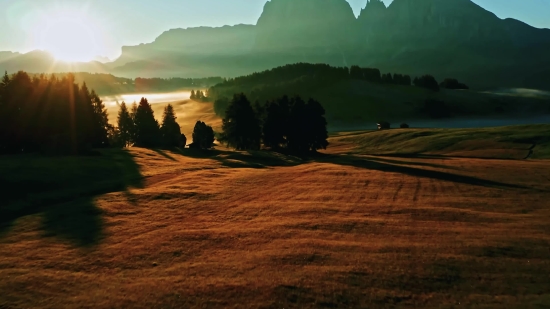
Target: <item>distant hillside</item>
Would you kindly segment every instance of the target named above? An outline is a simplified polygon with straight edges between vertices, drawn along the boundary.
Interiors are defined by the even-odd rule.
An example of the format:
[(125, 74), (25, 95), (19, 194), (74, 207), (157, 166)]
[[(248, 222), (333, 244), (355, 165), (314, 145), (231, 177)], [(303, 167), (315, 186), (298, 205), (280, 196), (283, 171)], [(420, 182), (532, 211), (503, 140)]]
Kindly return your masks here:
[[(204, 89), (224, 81), (221, 77), (197, 78), (169, 78), (165, 79), (157, 78), (139, 78), (133, 79), (118, 77), (108, 74), (79, 72), (77, 73), (72, 73), (75, 77), (75, 81), (79, 84), (86, 83), (89, 89), (93, 89), (101, 96), (117, 94), (142, 93), (151, 92), (167, 92), (185, 89)], [(55, 73), (54, 76), (61, 78), (68, 73)]]
[(344, 133), (333, 136), (330, 140), (331, 146), (337, 148), (343, 145), (357, 145), (349, 152), (359, 154), (389, 155), (406, 156), (421, 156), (440, 155), (447, 156), (508, 159), (550, 159), (550, 125), (530, 125), (528, 126), (515, 126), (475, 129), (398, 129), (375, 132), (356, 132)]
[(331, 125), (371, 123), (382, 120), (405, 122), (414, 119), (432, 119), (435, 115), (426, 110), (426, 100), (441, 102), (448, 111), (450, 118), (485, 117), (527, 117), (535, 115), (550, 114), (550, 97), (543, 95), (534, 95), (529, 92), (488, 93), (475, 91), (442, 89), (438, 92), (410, 85), (406, 86), (393, 84), (371, 82), (352, 77), (347, 68), (338, 68), (325, 65), (318, 65), (301, 63), (277, 68), (229, 80), (210, 88), (209, 93), (212, 99), (216, 100), (215, 107), (217, 114), (223, 114), (228, 100), (235, 93), (243, 92), (253, 101), (264, 102), (283, 95), (299, 95), (303, 97), (311, 97), (321, 102), (327, 111), (327, 117)]
[(0, 52), (0, 70), (12, 73), (19, 71), (25, 71), (31, 73), (48, 73), (71, 72), (107, 73), (108, 71), (107, 67), (102, 63), (97, 61), (72, 63), (58, 61), (50, 54), (43, 51), (37, 50), (25, 54)]

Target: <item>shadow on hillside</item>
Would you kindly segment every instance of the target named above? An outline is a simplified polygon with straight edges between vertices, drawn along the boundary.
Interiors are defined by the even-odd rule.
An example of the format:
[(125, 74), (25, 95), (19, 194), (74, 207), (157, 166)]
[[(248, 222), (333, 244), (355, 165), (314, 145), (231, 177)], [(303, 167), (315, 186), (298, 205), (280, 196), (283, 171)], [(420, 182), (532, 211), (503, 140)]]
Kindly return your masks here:
[(234, 168), (262, 168), (284, 166), (294, 166), (310, 162), (327, 163), (361, 168), (386, 172), (400, 173), (416, 177), (428, 178), (478, 186), (509, 188), (528, 189), (522, 186), (498, 182), (444, 171), (439, 171), (425, 168), (434, 168), (452, 170), (456, 170), (456, 168), (447, 165), (423, 162), (417, 162), (396, 160), (394, 155), (391, 159), (378, 156), (370, 157), (358, 156), (349, 154), (339, 155), (333, 155), (318, 153), (306, 159), (266, 150), (242, 152), (215, 150), (200, 150), (186, 149), (178, 151), (182, 155), (195, 158), (204, 158), (217, 160), (224, 166)]
[[(478, 186), (489, 187), (514, 188), (521, 189), (526, 189), (526, 187), (482, 179), (470, 176), (456, 174), (447, 172), (419, 168), (403, 165), (410, 165), (410, 162), (406, 161), (400, 162), (396, 160), (386, 160), (386, 162), (377, 158), (360, 157), (352, 155), (327, 155), (325, 156), (321, 156), (316, 159), (317, 162), (329, 163), (341, 165), (350, 166), (372, 170), (405, 174), (410, 176), (434, 179)], [(438, 167), (437, 164), (431, 167)], [(404, 164), (402, 165), (395, 165), (397, 164)]]
[(275, 152), (263, 150), (255, 151), (229, 151), (214, 149), (208, 150), (188, 149), (184, 149), (177, 152), (188, 157), (200, 159), (212, 159), (220, 162), (224, 166), (232, 168), (262, 168), (284, 166), (292, 166), (304, 163), (304, 161), (300, 158)]
[(422, 162), (412, 161), (403, 161), (392, 159), (384, 158), (380, 156), (370, 156), (368, 158), (370, 161), (374, 161), (384, 163), (402, 165), (408, 165), (424, 167), (428, 167), (446, 169), (455, 169), (454, 167), (446, 165), (440, 164)]
[(41, 219), (41, 227), (44, 237), (57, 237), (68, 241), (76, 246), (87, 247), (98, 244), (103, 237), (104, 222), (102, 216), (102, 210), (95, 204), (95, 197), (106, 193), (122, 191), (130, 197), (129, 188), (134, 187), (142, 187), (143, 183), (139, 167), (130, 153), (124, 150), (105, 150), (100, 156), (88, 157), (62, 157), (20, 156), (0, 157), (0, 186), (2, 190), (2, 206), (0, 206), (0, 236), (5, 234), (15, 225), (18, 220), (31, 215), (39, 215)]

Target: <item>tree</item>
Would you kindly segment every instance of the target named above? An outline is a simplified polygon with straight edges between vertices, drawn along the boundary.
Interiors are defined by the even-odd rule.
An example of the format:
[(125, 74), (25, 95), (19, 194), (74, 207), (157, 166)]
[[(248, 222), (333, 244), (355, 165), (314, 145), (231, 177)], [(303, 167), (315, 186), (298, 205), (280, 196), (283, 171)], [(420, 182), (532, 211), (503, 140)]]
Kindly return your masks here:
[(106, 108), (103, 102), (94, 90), (92, 90), (91, 95), (94, 118), (94, 129), (95, 133), (93, 146), (98, 147), (105, 147), (109, 145), (108, 132), (110, 130), (110, 126), (108, 122), (108, 113)]
[(286, 137), (288, 130), (290, 111), (290, 102), (287, 96), (283, 96), (283, 97), (267, 104), (265, 111), (265, 117), (263, 125), (263, 137), (264, 145), (268, 147), (275, 148), (286, 147), (287, 142)]
[(125, 102), (121, 102), (117, 120), (118, 128), (118, 133), (121, 145), (122, 144), (124, 148), (130, 146), (133, 140), (134, 122)]
[(181, 136), (181, 129), (179, 125), (176, 121), (176, 118), (173, 106), (169, 104), (164, 108), (163, 119), (162, 124), (160, 129), (162, 136), (162, 142), (165, 147), (175, 147), (180, 146), (182, 137)]
[(418, 78), (418, 77), (414, 79), (414, 84), (415, 86), (424, 88), (429, 89), (436, 92), (440, 90), (439, 85), (434, 77), (430, 75), (425, 75)]
[(326, 127), (327, 123), (325, 117), (325, 111), (319, 102), (310, 99), (307, 104), (297, 95), (291, 101), (289, 121), (287, 132), (287, 146), (289, 150), (300, 154), (304, 154), (321, 149), (325, 149), (328, 145), (328, 133)]
[(399, 126), (401, 127), (399, 128), (406, 129), (411, 127), (406, 123), (403, 123)]
[(457, 90), (466, 90), (470, 88), (466, 85), (462, 83), (461, 83), (456, 79), (450, 78), (446, 78), (440, 85), (441, 88)]
[(6, 152), (8, 145), (8, 137), (9, 133), (8, 126), (9, 117), (7, 105), (8, 104), (8, 100), (7, 96), (8, 92), (8, 86), (10, 82), (10, 77), (6, 71), (0, 83), (0, 153)]
[(136, 134), (137, 136), (136, 127), (136, 118), (138, 107), (137, 103), (134, 101), (131, 108), (130, 112), (130, 116), (132, 120), (133, 123), (131, 135), (131, 142), (135, 144), (136, 142)]
[(243, 93), (234, 95), (225, 113), (225, 118), (223, 119), (221, 141), (225, 142), (228, 146), (235, 148), (238, 150), (259, 149), (261, 140), (261, 131), (260, 122), (249, 101)]
[(203, 121), (197, 121), (197, 122), (194, 128), (192, 138), (193, 136), (193, 142), (190, 148), (203, 149), (208, 149), (212, 148), (215, 139), (214, 132), (211, 126), (206, 125)]
[(51, 153), (74, 154), (87, 152), (92, 147), (104, 147), (110, 144), (109, 136), (112, 126), (108, 123), (107, 114), (105, 106), (94, 90), (90, 91), (84, 83), (81, 87), (75, 83), (75, 75), (67, 74), (58, 79), (55, 75), (46, 76), (42, 75), (29, 76), (26, 72), (19, 72), (10, 76), (5, 74), (0, 85), (0, 151), (21, 153), (43, 151)]
[(195, 100), (196, 99), (196, 95), (195, 90), (192, 90), (191, 93), (190, 98), (191, 100)]
[(329, 144), (327, 140), (328, 139), (327, 122), (325, 118), (325, 110), (321, 104), (317, 101), (309, 98), (306, 108), (308, 119), (309, 128), (308, 133), (309, 133), (308, 144), (308, 151), (315, 152), (320, 149), (326, 149)]
[(383, 74), (381, 78), (382, 78), (382, 82), (388, 84), (393, 84), (394, 82), (393, 78), (391, 73), (386, 73), (388, 74)]
[(157, 121), (154, 116), (154, 112), (151, 107), (146, 98), (142, 98), (137, 108), (135, 116), (135, 127), (136, 131), (135, 140), (136, 145), (140, 147), (155, 147), (159, 145), (160, 136), (160, 129)]
[(387, 130), (391, 128), (391, 124), (387, 121), (382, 121), (378, 122), (378, 129), (381, 130)]

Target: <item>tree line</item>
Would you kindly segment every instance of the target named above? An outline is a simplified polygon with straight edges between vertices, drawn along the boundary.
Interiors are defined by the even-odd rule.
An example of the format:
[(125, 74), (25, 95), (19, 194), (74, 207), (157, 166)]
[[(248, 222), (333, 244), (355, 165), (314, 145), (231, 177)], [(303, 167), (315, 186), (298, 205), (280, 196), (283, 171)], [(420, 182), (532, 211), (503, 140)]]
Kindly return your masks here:
[(260, 149), (261, 145), (277, 150), (282, 149), (302, 155), (322, 149), (326, 149), (328, 145), (328, 135), (324, 109), (318, 101), (310, 99), (306, 102), (298, 96), (292, 97), (284, 96), (270, 101), (263, 105), (257, 102), (253, 106), (245, 95), (236, 93), (229, 102), (223, 121), (222, 130), (220, 141), (238, 150), (251, 150)]
[[(120, 104), (116, 126), (108, 122), (107, 109), (97, 93), (84, 83), (80, 85), (76, 83), (74, 74), (52, 75), (30, 75), (24, 71), (11, 75), (5, 73), (0, 82), (0, 154), (29, 153), (36, 152), (58, 154), (87, 154), (94, 148), (136, 146), (153, 148), (158, 147), (185, 147), (188, 139), (181, 132), (173, 106), (169, 104), (165, 107), (161, 124), (156, 120), (153, 109), (145, 97), (139, 103), (135, 103), (129, 108), (124, 102)], [(211, 148), (214, 141), (214, 130), (203, 122), (198, 121), (193, 132), (194, 143), (190, 146), (197, 148)]]
[(191, 90), (190, 99), (202, 102), (205, 102), (209, 100), (208, 95), (208, 91), (197, 90), (196, 92), (193, 88), (193, 90)]
[[(185, 148), (187, 144), (187, 137), (181, 132), (181, 128), (177, 121), (174, 108), (170, 103), (165, 107), (162, 117), (162, 122), (159, 124), (155, 117), (154, 112), (150, 104), (146, 98), (142, 98), (139, 103), (134, 103), (129, 111), (125, 102), (121, 102), (118, 114), (116, 131), (114, 135), (115, 145), (124, 147), (133, 146), (148, 148), (155, 148), (159, 147), (168, 148), (173, 148), (178, 147)], [(193, 133), (193, 142), (189, 148), (209, 149), (213, 146), (215, 137), (213, 129), (201, 121), (197, 121)]]
[(107, 112), (102, 101), (94, 90), (90, 90), (85, 83), (81, 86), (75, 83), (74, 75), (68, 74), (61, 78), (54, 76), (39, 75), (31, 76), (24, 72), (19, 72), (10, 76), (5, 73), (0, 83), (0, 153), (24, 153), (40, 151), (55, 153), (68, 153), (75, 154), (85, 152), (92, 148), (110, 146), (109, 137), (113, 129), (109, 124), (107, 118)]
[(391, 73), (384, 74), (377, 68), (363, 68), (358, 66), (344, 67), (335, 67), (325, 64), (318, 64), (298, 63), (279, 67), (269, 70), (227, 80), (210, 88), (208, 92), (209, 98), (213, 101), (216, 114), (223, 115), (228, 106), (229, 99), (236, 92), (244, 92), (253, 100), (259, 100), (264, 101), (268, 98), (278, 97), (285, 93), (297, 93), (310, 92), (330, 86), (342, 81), (351, 80), (363, 80), (373, 83), (420, 87), (434, 91), (438, 91), (442, 88), (455, 89), (467, 89), (467, 86), (453, 79), (449, 78), (440, 83), (431, 75), (425, 75), (413, 78), (407, 74)]
[[(139, 77), (134, 79), (117, 77), (110, 74), (96, 73), (78, 72), (76, 73), (52, 73), (56, 78), (61, 79), (70, 74), (74, 76), (77, 83), (81, 84), (86, 83), (89, 88), (94, 90), (102, 95), (108, 95), (126, 93), (152, 92), (169, 91), (173, 91), (192, 88), (207, 88), (226, 81), (220, 77), (194, 78), (141, 78)], [(35, 76), (40, 76), (40, 74), (29, 74), (32, 78)]]

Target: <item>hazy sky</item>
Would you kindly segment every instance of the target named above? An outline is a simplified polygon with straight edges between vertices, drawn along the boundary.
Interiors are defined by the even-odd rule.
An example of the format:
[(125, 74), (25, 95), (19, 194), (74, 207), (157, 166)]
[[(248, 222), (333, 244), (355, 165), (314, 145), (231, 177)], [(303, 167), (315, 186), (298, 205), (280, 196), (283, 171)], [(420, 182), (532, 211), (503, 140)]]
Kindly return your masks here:
[[(88, 33), (81, 40), (93, 39), (96, 47), (94, 53), (112, 58), (119, 56), (121, 45), (134, 45), (153, 41), (160, 34), (167, 29), (201, 26), (217, 26), (242, 23), (251, 24), (255, 23), (260, 15), (266, 0), (60, 0), (0, 0), (0, 50), (25, 52), (43, 47), (43, 41), (52, 35), (43, 33), (45, 26), (71, 15), (89, 27), (83, 28), (68, 29), (65, 35), (71, 36), (79, 31)], [(513, 17), (540, 28), (550, 28), (550, 0), (472, 0), (477, 4), (493, 12), (502, 18)], [(348, 0), (357, 15), (368, 0)], [(66, 26), (62, 23), (47, 31), (55, 31)], [(392, 0), (385, 0), (386, 4), (390, 4)]]

